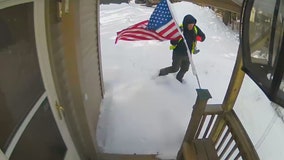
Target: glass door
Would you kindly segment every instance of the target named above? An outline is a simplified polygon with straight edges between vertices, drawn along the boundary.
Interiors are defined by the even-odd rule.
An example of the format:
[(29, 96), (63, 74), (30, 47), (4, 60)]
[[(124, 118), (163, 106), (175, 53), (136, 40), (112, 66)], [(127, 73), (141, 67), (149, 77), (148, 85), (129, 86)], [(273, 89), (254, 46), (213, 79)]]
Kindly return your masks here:
[(26, 1), (17, 0), (3, 1), (0, 0), (0, 92), (0, 147), (1, 151), (0, 158), (4, 157), (10, 160), (28, 159), (31, 160), (57, 160), (70, 159), (75, 160), (79, 158), (67, 128), (61, 111), (56, 109), (56, 105), (57, 97), (50, 69), (45, 32), (45, 27), (44, 0)]

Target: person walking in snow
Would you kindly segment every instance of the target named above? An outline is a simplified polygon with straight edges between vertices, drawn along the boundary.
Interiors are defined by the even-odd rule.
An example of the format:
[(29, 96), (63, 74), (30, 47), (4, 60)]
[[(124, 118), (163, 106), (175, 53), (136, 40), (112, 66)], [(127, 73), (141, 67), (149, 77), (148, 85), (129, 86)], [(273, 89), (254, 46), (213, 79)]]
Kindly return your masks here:
[(168, 67), (160, 69), (159, 76), (162, 76), (179, 71), (176, 76), (177, 80), (182, 83), (183, 81), (184, 74), (188, 71), (189, 67), (190, 64), (186, 46), (185, 43), (186, 41), (190, 54), (195, 54), (199, 52), (199, 50), (196, 50), (196, 45), (197, 41), (199, 41), (203, 42), (205, 39), (205, 35), (197, 25), (196, 27), (197, 20), (191, 15), (189, 14), (184, 17), (182, 25), (183, 35), (185, 39), (181, 38), (177, 40), (172, 40), (169, 42), (173, 45), (169, 48), (173, 50), (172, 59), (172, 65)]

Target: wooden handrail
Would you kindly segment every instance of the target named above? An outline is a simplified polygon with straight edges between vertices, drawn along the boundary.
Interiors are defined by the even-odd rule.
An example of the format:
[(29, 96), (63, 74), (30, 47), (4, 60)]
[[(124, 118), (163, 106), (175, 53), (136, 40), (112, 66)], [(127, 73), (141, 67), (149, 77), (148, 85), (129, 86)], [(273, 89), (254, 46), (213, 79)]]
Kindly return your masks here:
[(235, 140), (235, 141), (239, 147), (238, 147), (240, 152), (243, 157), (243, 159), (252, 160), (259, 160), (259, 157), (258, 157), (253, 145), (252, 144), (248, 135), (245, 131), (245, 129), (242, 125), (239, 119), (236, 114), (232, 109), (230, 112), (226, 112), (224, 115), (224, 120), (225, 118), (226, 123), (231, 131), (231, 133), (233, 136)]
[(242, 47), (240, 43), (238, 50), (237, 58), (235, 64), (233, 71), (228, 88), (226, 93), (222, 104), (222, 108), (226, 111), (230, 110), (233, 108), (240, 90), (245, 74), (242, 70), (243, 63), (242, 58)]
[(221, 114), (223, 113), (222, 105), (220, 104), (207, 104), (205, 108), (204, 114), (208, 115)]
[(221, 159), (229, 159), (233, 158), (241, 157), (246, 160), (259, 160), (257, 153), (249, 137), (237, 116), (233, 109), (224, 110), (224, 107), (220, 104), (207, 104), (208, 99), (211, 98), (210, 93), (206, 90), (198, 90), (198, 95), (193, 109), (191, 118), (184, 138), (183, 143), (178, 153), (177, 160), (193, 160), (197, 158), (212, 159), (216, 160)]

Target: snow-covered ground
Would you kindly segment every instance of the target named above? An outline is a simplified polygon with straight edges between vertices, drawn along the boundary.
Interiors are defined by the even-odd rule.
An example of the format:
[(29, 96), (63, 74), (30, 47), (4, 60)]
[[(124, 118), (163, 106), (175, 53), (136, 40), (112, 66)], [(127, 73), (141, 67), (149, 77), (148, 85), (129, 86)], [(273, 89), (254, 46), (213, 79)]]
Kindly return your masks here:
[[(191, 70), (184, 77), (185, 83), (181, 84), (175, 78), (175, 73), (162, 77), (156, 77), (159, 69), (171, 65), (171, 52), (169, 48), (169, 41), (138, 41), (134, 42), (120, 41), (115, 45), (116, 32), (149, 18), (154, 8), (136, 4), (132, 1), (128, 4), (100, 4), (100, 29), (102, 64), (105, 94), (101, 109), (100, 117), (98, 125), (97, 137), (100, 149), (105, 153), (144, 154), (158, 154), (161, 158), (174, 159), (180, 146), (191, 115), (192, 107), (196, 98), (197, 81)], [(185, 14), (192, 14), (197, 20), (197, 24), (207, 36), (206, 40), (202, 43), (198, 43), (198, 47), (201, 51), (197, 55), (193, 55), (193, 60), (195, 64), (202, 88), (209, 90), (212, 96), (208, 103), (222, 103), (230, 78), (235, 61), (239, 42), (238, 33), (225, 26), (210, 8), (198, 6), (189, 2), (172, 3), (172, 8), (177, 21), (181, 23)], [(277, 160), (284, 159), (283, 144), (284, 123), (274, 110), (270, 102), (256, 85), (246, 76), (235, 107), (237, 113), (252, 140), (261, 160)]]

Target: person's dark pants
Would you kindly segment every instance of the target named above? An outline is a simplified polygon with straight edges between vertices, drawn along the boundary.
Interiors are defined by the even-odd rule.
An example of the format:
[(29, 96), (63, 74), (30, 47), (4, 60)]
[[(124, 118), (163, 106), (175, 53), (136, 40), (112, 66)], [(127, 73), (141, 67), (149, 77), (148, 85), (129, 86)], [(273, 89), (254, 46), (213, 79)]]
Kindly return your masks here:
[(188, 71), (190, 63), (188, 57), (183, 55), (173, 54), (172, 59), (172, 66), (171, 66), (164, 68), (160, 69), (159, 76), (163, 76), (168, 74), (170, 73), (174, 73), (178, 71), (179, 69), (179, 71), (176, 76), (176, 79), (182, 82), (183, 77), (186, 72)]

